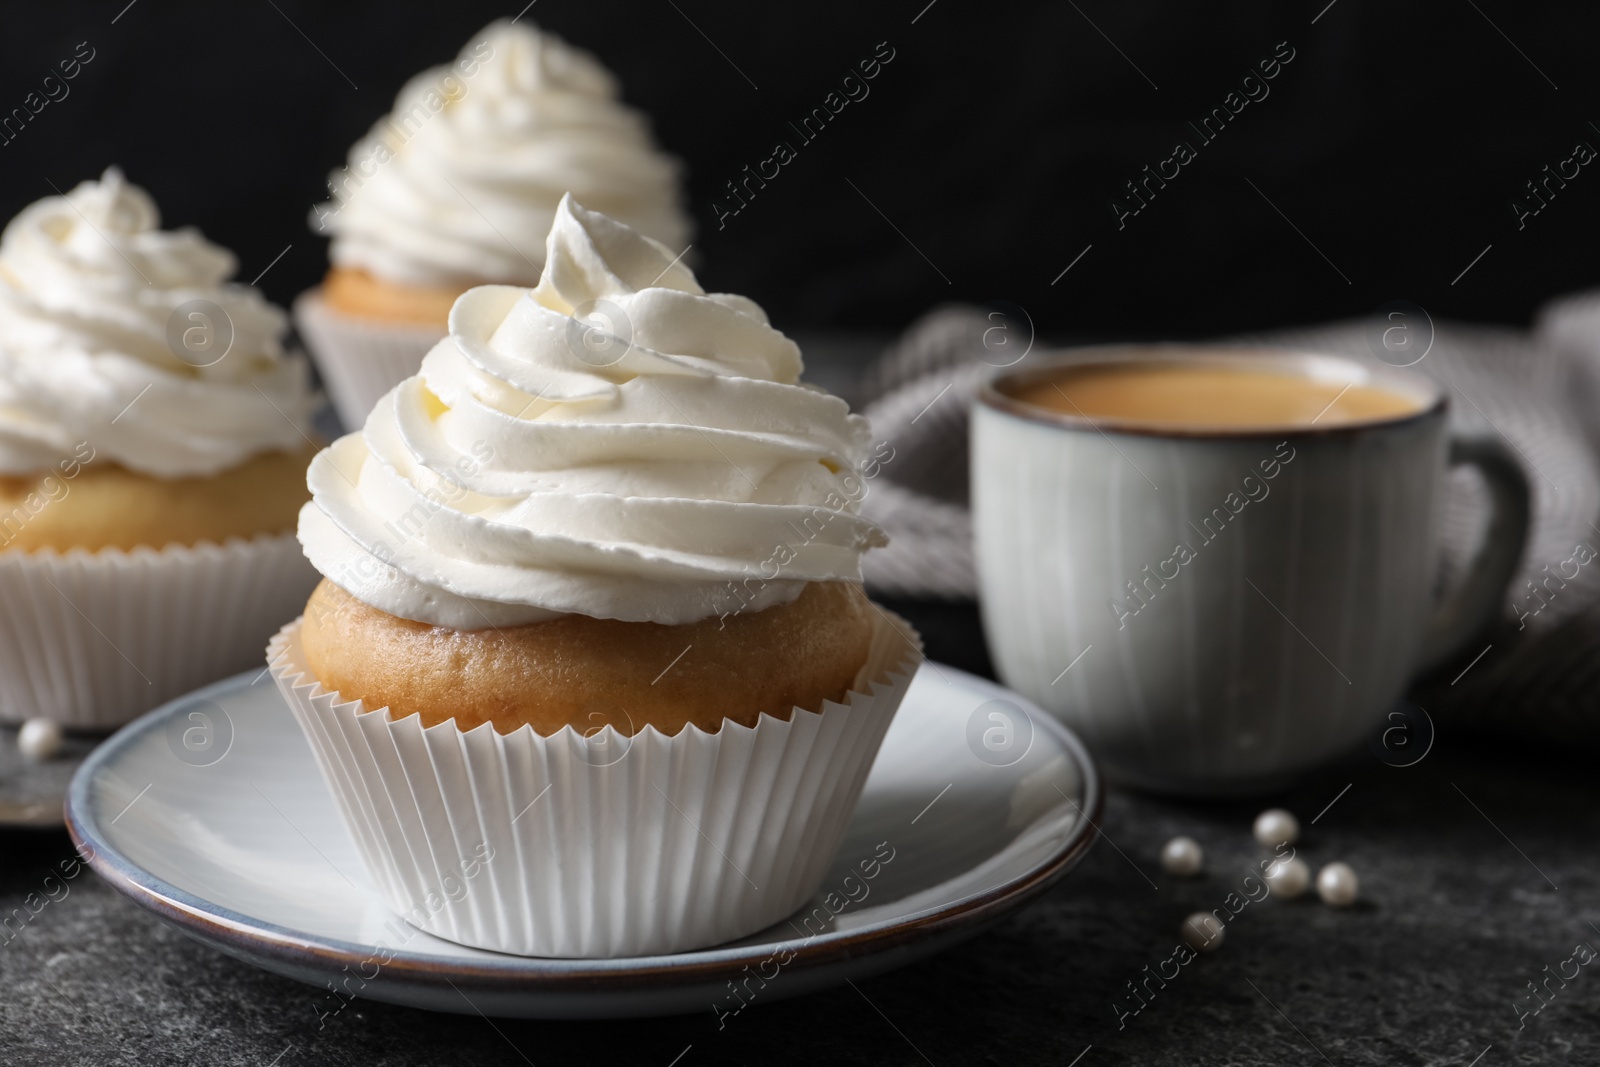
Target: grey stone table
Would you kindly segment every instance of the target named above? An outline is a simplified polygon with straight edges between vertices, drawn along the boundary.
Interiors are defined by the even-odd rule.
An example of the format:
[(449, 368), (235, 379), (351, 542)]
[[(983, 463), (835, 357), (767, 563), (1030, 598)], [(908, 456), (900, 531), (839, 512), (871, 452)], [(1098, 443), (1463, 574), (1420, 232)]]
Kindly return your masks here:
[[(62, 832), (12, 831), (0, 839), (0, 1060), (0, 1064), (479, 1065), (924, 1064), (1181, 1065), (1475, 1065), (1600, 1063), (1600, 964), (1569, 963), (1579, 942), (1600, 946), (1600, 776), (1591, 760), (1463, 739), (1445, 723), (1425, 760), (1401, 769), (1360, 753), (1276, 797), (1306, 823), (1300, 851), (1313, 865), (1337, 858), (1350, 862), (1362, 878), (1362, 904), (1337, 913), (1310, 899), (1248, 903), (1230, 923), (1221, 949), (1185, 965), (1164, 988), (1145, 978), (1171, 956), (1185, 914), (1220, 907), (1260, 856), (1248, 824), (1263, 802), (1196, 805), (1113, 791), (1104, 820), (1105, 839), (1070, 876), (1034, 904), (974, 941), (908, 970), (798, 1000), (756, 1004), (719, 1030), (712, 1013), (667, 1019), (567, 1024), (436, 1014), (359, 1001), (318, 1023), (327, 994), (248, 967), (186, 938), (84, 872), (30, 916), (24, 902), (71, 849)], [(925, 631), (934, 655), (979, 670), (986, 668), (972, 608), (895, 604)], [(1161, 873), (1156, 856), (1163, 841), (1180, 831), (1200, 839), (1209, 857), (1204, 877), (1180, 882)]]

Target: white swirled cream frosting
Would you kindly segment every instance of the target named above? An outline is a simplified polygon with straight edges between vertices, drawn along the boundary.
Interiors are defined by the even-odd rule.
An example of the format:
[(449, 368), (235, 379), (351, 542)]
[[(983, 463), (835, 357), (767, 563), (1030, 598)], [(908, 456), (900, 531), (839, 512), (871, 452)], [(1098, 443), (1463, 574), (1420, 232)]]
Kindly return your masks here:
[(566, 197), (545, 243), (549, 266), (537, 289), (487, 285), (467, 291), (452, 308), (448, 336), (427, 354), (420, 372), (382, 397), (359, 434), (346, 435), (316, 457), (307, 475), (313, 498), (301, 511), (299, 534), (307, 555), (321, 572), (358, 599), (395, 616), (466, 630), (536, 621), (560, 613), (672, 624), (788, 602), (811, 580), (859, 580), (859, 554), (886, 541), (878, 528), (854, 513), (867, 489), (861, 471), (870, 446), (868, 425), (840, 399), (800, 383), (800, 350), (746, 297), (705, 292), (668, 248)]
[(110, 167), (99, 181), (85, 181), (65, 195), (38, 200), (12, 219), (0, 237), (0, 474), (26, 474), (49, 467), (87, 441), (96, 456), (142, 473), (167, 478), (217, 474), (262, 451), (304, 448), (315, 400), (304, 359), (287, 357), (281, 343), (288, 317), (252, 287), (226, 284), (237, 268), (235, 258), (191, 228), (163, 232), (153, 199)]
[(501, 20), (490, 25), (463, 49), (455, 65), (433, 68), (411, 79), (402, 89), (391, 112), (351, 149), (348, 166), (330, 177), (333, 200), (313, 210), (312, 228), (335, 235), (329, 254), (335, 266), (360, 269), (395, 283), (432, 286), (497, 282), (534, 285), (543, 262), (542, 244), (562, 195), (570, 190), (585, 203), (680, 251), (690, 227), (679, 205), (679, 164), (655, 149), (644, 117), (619, 102), (616, 79), (591, 56), (528, 24)]

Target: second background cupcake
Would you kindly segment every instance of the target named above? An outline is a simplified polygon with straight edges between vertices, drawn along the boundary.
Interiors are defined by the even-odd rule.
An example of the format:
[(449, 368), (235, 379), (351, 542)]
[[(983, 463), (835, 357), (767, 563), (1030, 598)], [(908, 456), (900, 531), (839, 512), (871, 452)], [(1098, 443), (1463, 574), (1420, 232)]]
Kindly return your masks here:
[(565, 192), (681, 253), (691, 233), (682, 206), (680, 164), (655, 148), (645, 117), (620, 102), (618, 82), (593, 56), (527, 23), (498, 20), (471, 39), (453, 64), (429, 69), (406, 82), (392, 109), (350, 152), (348, 165), (330, 176), (331, 201), (313, 209), (312, 228), (332, 236), (329, 272), (322, 286), (304, 293), (294, 305), (295, 322), (313, 353), (344, 426), (358, 428), (380, 395), (417, 370), (425, 353), (446, 335), (446, 318), (456, 297), (478, 283), (536, 284), (543, 265), (543, 239)]

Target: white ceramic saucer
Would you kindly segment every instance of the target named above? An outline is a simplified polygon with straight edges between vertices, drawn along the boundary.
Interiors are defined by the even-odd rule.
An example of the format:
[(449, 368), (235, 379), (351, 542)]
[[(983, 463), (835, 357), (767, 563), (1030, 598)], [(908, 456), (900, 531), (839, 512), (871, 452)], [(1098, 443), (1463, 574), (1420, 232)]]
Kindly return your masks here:
[[(1103, 797), (1101, 779), (1081, 743), (1045, 713), (1012, 692), (952, 668), (926, 663), (915, 679), (877, 759), (833, 869), (807, 910), (762, 932), (726, 946), (669, 956), (590, 960), (520, 958), (459, 946), (405, 926), (382, 905), (338, 816), (302, 735), (267, 673), (239, 675), (165, 705), (118, 732), (88, 759), (74, 778), (66, 807), (69, 830), (97, 872), (148, 910), (228, 954), (282, 975), (356, 996), (443, 1011), (546, 1018), (624, 1017), (740, 1008), (727, 983), (738, 980), (756, 1001), (793, 996), (905, 965), (975, 934), (1059, 880), (1093, 844)], [(386, 963), (374, 954), (377, 941), (399, 948)]]

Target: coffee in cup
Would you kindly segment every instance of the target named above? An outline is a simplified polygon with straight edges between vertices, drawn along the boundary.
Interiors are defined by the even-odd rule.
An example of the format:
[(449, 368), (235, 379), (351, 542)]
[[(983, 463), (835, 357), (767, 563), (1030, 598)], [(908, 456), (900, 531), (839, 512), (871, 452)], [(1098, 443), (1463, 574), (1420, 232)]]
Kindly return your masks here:
[(1017, 383), (1010, 394), (1023, 403), (1103, 423), (1185, 432), (1233, 429), (1259, 430), (1317, 425), (1332, 426), (1385, 420), (1415, 413), (1419, 408), (1417, 398), (1369, 383), (1292, 374), (1243, 366), (1190, 363), (1102, 363), (1062, 368), (1059, 373)]

